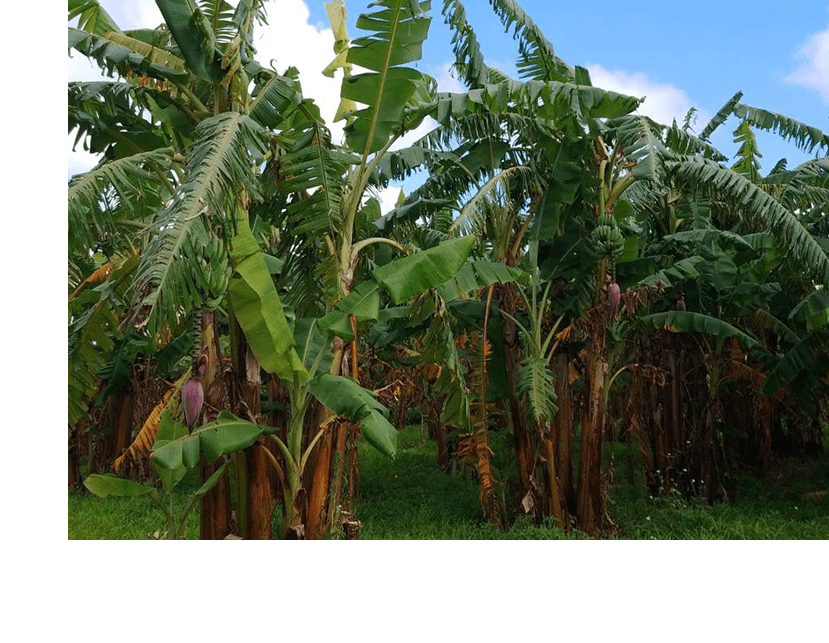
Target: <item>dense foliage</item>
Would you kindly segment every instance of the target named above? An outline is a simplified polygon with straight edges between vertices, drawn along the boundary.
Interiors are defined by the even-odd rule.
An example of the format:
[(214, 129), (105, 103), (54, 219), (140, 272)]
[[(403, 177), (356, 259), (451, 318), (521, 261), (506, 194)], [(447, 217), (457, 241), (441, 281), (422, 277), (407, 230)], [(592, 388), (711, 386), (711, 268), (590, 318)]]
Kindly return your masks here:
[[(87, 148), (102, 155), (97, 167), (69, 182), (69, 414), (70, 486), (79, 484), (81, 456), (92, 474), (84, 484), (96, 494), (149, 494), (167, 516), (167, 536), (181, 535), (189, 510), (200, 502), (200, 537), (271, 538), (273, 509), (281, 506), (281, 537), (300, 538), (359, 534), (359, 436), (391, 459), (397, 454), (398, 428), (419, 417), (436, 443), (439, 467), (475, 472), (482, 514), (500, 530), (522, 517), (595, 536), (614, 532), (607, 501), (615, 461), (613, 444), (626, 444), (651, 493), (714, 500), (731, 496), (740, 469), (769, 470), (777, 455), (801, 455), (821, 449), (829, 408), (829, 137), (812, 126), (745, 104), (737, 92), (697, 135), (686, 121), (662, 125), (636, 112), (642, 100), (594, 87), (586, 69), (566, 63), (514, 0), (490, 0), (493, 11), (518, 41), (518, 80), (488, 66), (461, 1), (444, 0), (439, 10), (453, 32), (454, 68), (466, 92), (438, 93), (434, 79), (416, 69), (435, 8), (426, 0), (379, 0), (357, 19), (358, 38), (348, 36), (343, 0), (326, 5), (337, 43), (328, 73), (341, 73), (345, 140), (335, 141), (293, 67), (279, 73), (256, 62), (252, 31), (267, 22), (260, 0), (157, 0), (165, 25), (122, 32), (96, 0), (69, 0), (69, 48), (97, 62), (114, 80), (69, 83), (69, 128)], [(776, 133), (815, 157), (790, 170), (784, 158), (762, 175), (754, 130)], [(375, 191), (424, 169), (424, 183), (383, 215)], [(191, 431), (182, 421), (181, 389), (202, 391), (201, 420)], [(172, 497), (179, 481), (196, 468), (202, 481), (181, 513)], [(710, 134), (734, 117), (734, 160), (710, 144)], [(407, 148), (391, 148), (428, 117), (437, 128)]]

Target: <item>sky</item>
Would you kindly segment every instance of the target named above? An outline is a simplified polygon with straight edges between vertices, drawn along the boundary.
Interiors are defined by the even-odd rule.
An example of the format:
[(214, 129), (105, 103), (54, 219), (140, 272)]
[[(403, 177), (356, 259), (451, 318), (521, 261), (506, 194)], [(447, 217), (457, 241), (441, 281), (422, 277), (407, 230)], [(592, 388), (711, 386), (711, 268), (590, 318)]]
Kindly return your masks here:
[[(646, 99), (639, 111), (663, 123), (682, 120), (692, 106), (699, 111), (695, 128), (698, 132), (737, 90), (743, 90), (742, 102), (785, 115), (829, 132), (829, 5), (823, 3), (720, 1), (699, 0), (692, 4), (643, 1), (624, 4), (599, 0), (589, 3), (521, 0), (521, 7), (535, 20), (559, 55), (570, 64), (588, 68), (594, 85)], [(331, 123), (339, 101), (340, 79), (328, 79), (319, 72), (333, 59), (333, 40), (322, 0), (272, 0), (266, 3), (269, 25), (257, 31), (258, 60), (283, 72), (289, 65), (298, 67), (304, 92), (316, 99), (335, 135), (341, 134), (342, 123)], [(517, 42), (503, 28), (486, 0), (466, 0), (467, 17), (482, 44), (487, 63), (516, 77)], [(441, 0), (433, 0), (432, 21), (422, 60), (416, 66), (437, 79), (439, 91), (464, 91), (462, 86), (451, 74), (450, 32), (440, 13)], [(156, 26), (163, 20), (153, 0), (100, 0), (121, 29)], [(763, 170), (768, 172), (781, 157), (787, 158), (790, 168), (809, 157), (776, 135), (757, 132)], [(733, 116), (712, 136), (713, 144), (730, 157), (737, 151), (732, 134), (738, 123)], [(100, 76), (94, 66), (75, 52), (68, 65), (69, 80), (91, 80)], [(96, 160), (78, 146), (68, 157), (69, 175), (90, 169)], [(346, 0), (350, 37), (357, 38), (356, 17), (366, 10), (367, 1)], [(407, 135), (396, 147), (404, 146), (435, 126), (434, 121), (426, 121), (418, 130)], [(384, 212), (392, 206), (399, 192), (394, 188), (381, 195)]]

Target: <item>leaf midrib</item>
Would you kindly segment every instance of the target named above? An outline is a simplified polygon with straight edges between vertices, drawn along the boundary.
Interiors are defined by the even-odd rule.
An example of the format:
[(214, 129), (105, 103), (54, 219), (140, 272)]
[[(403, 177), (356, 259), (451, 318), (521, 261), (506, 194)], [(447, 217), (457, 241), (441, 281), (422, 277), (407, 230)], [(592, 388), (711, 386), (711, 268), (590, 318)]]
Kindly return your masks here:
[(370, 152), (372, 141), (380, 111), (381, 103), (389, 68), (390, 61), (399, 24), (402, 0), (397, 0), (394, 18), (392, 28), (389, 35), (389, 44), (383, 66), (383, 70), (380, 74), (380, 79), (374, 113), (372, 117), (365, 146), (362, 157), (360, 171), (361, 176), (365, 168), (367, 158)]
[[(171, 261), (167, 264), (156, 289), (156, 296), (150, 307), (148, 319), (153, 317), (156, 313), (159, 299), (157, 294), (167, 283), (171, 276), (174, 259), (184, 241), (188, 236), (186, 232), (198, 218), (192, 215), (193, 204), (198, 207), (202, 198), (208, 191), (208, 187), (217, 173), (227, 148), (231, 146), (238, 123), (242, 115), (237, 113), (232, 117), (218, 147), (218, 154), (211, 155), (214, 161), (208, 164), (207, 175), (203, 180), (197, 181), (198, 190), (190, 196), (186, 215), (182, 215), (185, 224), (181, 228), (181, 234), (178, 235), (170, 253)], [(201, 175), (200, 172), (194, 179)], [(187, 184), (189, 179), (182, 187)]]

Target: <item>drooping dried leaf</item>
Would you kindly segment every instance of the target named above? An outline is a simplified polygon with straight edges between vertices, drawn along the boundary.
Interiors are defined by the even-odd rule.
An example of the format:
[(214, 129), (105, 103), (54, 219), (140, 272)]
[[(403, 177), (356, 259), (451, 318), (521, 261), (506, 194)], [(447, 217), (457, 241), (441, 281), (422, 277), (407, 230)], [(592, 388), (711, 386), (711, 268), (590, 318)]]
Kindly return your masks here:
[(156, 437), (162, 413), (168, 404), (177, 402), (178, 397), (173, 395), (178, 392), (190, 374), (189, 369), (177, 380), (176, 384), (165, 393), (162, 399), (153, 409), (145, 421), (132, 444), (128, 447), (127, 451), (116, 459), (113, 464), (113, 469), (117, 475), (128, 459), (134, 461), (141, 457), (149, 458)]
[(108, 278), (112, 271), (115, 263), (111, 261), (96, 270), (85, 279), (84, 284), (92, 285), (99, 284)]

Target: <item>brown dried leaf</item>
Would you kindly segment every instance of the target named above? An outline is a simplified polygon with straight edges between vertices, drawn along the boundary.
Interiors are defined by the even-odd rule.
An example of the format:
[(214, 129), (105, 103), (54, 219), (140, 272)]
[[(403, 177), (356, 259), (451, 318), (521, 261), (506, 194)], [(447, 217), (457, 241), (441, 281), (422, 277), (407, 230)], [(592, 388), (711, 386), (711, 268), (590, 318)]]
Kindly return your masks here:
[(535, 504), (532, 494), (532, 491), (528, 491), (522, 500), (521, 505), (525, 513), (529, 514), (534, 510)]
[(157, 434), (161, 414), (166, 406), (170, 403), (173, 396), (181, 387), (190, 374), (189, 368), (179, 379), (164, 395), (162, 399), (152, 410), (132, 444), (128, 447), (127, 451), (116, 459), (113, 464), (114, 471), (117, 475), (127, 459), (135, 461), (140, 456), (149, 457)]

